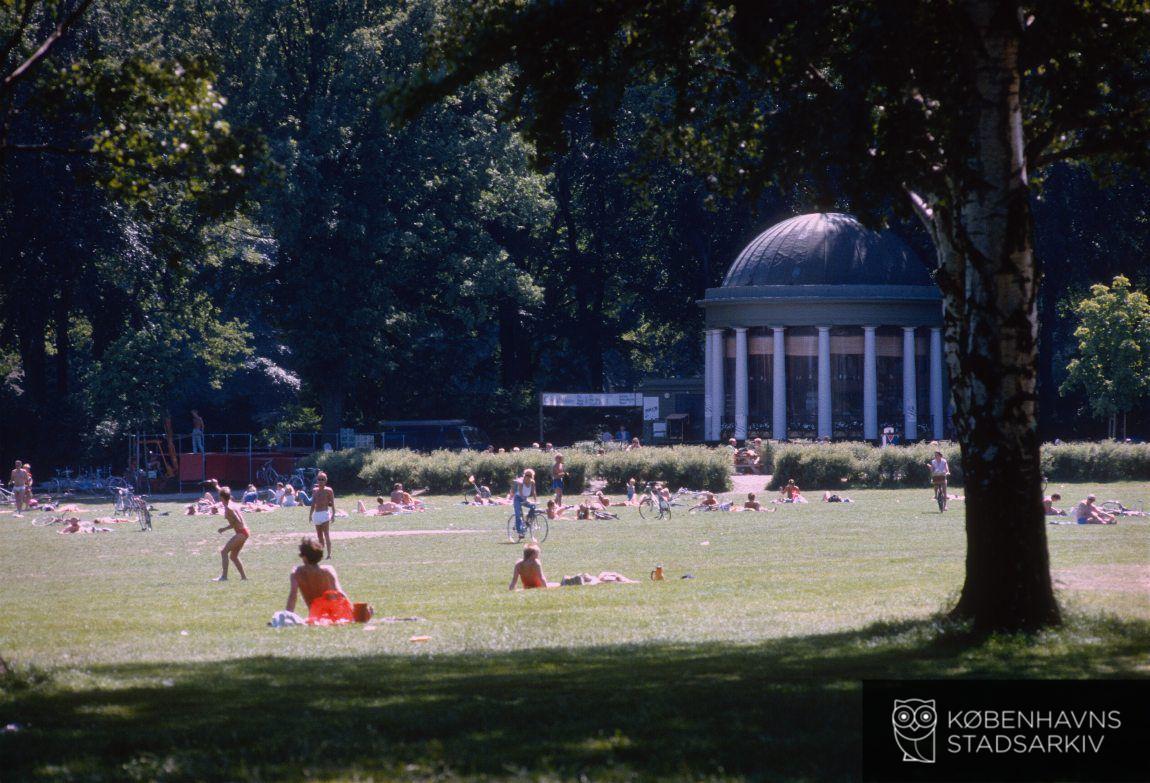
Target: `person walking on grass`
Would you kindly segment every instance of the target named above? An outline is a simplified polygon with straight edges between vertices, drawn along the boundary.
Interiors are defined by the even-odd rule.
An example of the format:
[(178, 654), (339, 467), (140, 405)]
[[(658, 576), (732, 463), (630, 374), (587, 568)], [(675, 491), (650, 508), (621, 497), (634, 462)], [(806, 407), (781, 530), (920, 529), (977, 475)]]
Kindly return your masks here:
[(15, 514), (17, 517), (22, 516), (22, 512), (27, 505), (28, 498), (27, 496), (30, 483), (30, 477), (21, 460), (17, 459), (15, 462), (15, 466), (10, 475), (10, 483), (13, 488), (13, 492), (16, 509)]
[(251, 535), (241, 513), (230, 505), (232, 498), (230, 488), (224, 487), (219, 488), (219, 495), (223, 508), (226, 525), (218, 529), (218, 533), (222, 533), (230, 529), (234, 533), (221, 550), (221, 575), (213, 581), (227, 581), (228, 577), (229, 560), (234, 564), (242, 580), (246, 580), (246, 575), (239, 554)]
[(564, 487), (564, 480), (567, 474), (564, 463), (564, 458), (562, 454), (556, 454), (554, 458), (554, 463), (552, 467), (552, 489), (554, 493), (554, 501), (557, 506), (562, 506)]
[(319, 542), (326, 547), (326, 556), (329, 560), (332, 555), (332, 547), (330, 533), (330, 525), (335, 515), (335, 497), (333, 489), (327, 485), (328, 477), (324, 471), (317, 474), (317, 483), (314, 489), (309, 514), (309, 521), (314, 525)]

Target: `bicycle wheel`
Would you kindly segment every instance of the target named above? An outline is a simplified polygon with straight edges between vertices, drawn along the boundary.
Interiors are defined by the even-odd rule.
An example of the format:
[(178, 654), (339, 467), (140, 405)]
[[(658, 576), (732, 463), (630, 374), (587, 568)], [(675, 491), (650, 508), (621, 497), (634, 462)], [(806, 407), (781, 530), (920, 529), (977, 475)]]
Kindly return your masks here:
[(938, 485), (935, 490), (935, 494), (940, 513), (944, 512), (946, 510), (947, 500), (947, 489), (942, 485)]
[(645, 497), (640, 502), (638, 507), (640, 516), (644, 520), (656, 516), (656, 510), (654, 505), (650, 498)]
[(52, 526), (57, 524), (61, 524), (56, 517), (37, 517), (32, 520), (31, 524), (35, 527), (43, 527)]
[(507, 521), (507, 540), (512, 543), (517, 543), (521, 538), (517, 530), (515, 522), (515, 515), (511, 514)]
[(151, 513), (146, 503), (144, 503), (138, 507), (136, 511), (141, 532), (152, 531), (152, 526)]
[(546, 541), (549, 531), (549, 522), (545, 514), (539, 514), (530, 519), (531, 539), (536, 543), (542, 543)]
[(658, 520), (667, 520), (671, 519), (672, 513), (670, 506), (663, 506), (661, 505), (659, 509), (658, 516)]

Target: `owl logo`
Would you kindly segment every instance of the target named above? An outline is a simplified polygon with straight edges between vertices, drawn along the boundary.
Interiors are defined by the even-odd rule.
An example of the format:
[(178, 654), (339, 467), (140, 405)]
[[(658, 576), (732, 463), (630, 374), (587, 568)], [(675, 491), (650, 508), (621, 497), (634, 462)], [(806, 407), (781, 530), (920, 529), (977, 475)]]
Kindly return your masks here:
[(895, 699), (892, 714), (892, 721), (895, 740), (903, 754), (903, 762), (935, 763), (935, 733), (937, 722), (937, 712), (934, 700), (910, 699)]

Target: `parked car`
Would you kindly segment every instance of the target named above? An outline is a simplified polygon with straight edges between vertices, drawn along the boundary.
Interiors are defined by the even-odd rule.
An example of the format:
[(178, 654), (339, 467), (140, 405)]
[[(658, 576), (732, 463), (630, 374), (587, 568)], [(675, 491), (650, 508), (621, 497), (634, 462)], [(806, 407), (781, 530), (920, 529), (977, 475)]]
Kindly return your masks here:
[(420, 451), (430, 451), (438, 449), (467, 450), (482, 450), (490, 446), (490, 440), (483, 431), (461, 419), (449, 420), (410, 420), (381, 422), (381, 431), (384, 435), (384, 447), (389, 448), (408, 448)]

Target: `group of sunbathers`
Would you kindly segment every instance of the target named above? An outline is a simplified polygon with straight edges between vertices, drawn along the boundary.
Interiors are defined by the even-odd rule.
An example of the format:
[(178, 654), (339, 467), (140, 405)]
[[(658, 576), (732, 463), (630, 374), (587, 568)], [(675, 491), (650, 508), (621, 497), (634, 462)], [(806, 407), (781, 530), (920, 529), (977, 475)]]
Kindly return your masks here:
[(1096, 505), (1097, 497), (1092, 493), (1068, 511), (1054, 505), (1061, 501), (1061, 494), (1053, 493), (1043, 499), (1044, 512), (1046, 516), (1061, 517), (1067, 517), (1077, 524), (1099, 524), (1103, 525), (1116, 524), (1119, 516), (1150, 516), (1147, 512), (1127, 508), (1120, 503), (1116, 503), (1118, 509), (1114, 511), (1107, 511)]
[(424, 489), (409, 492), (404, 489), (402, 483), (396, 483), (390, 496), (386, 500), (382, 495), (376, 498), (376, 509), (369, 511), (363, 501), (357, 501), (357, 513), (378, 516), (386, 516), (396, 514), (416, 512), (426, 510), (425, 504), (416, 497), (428, 490)]

